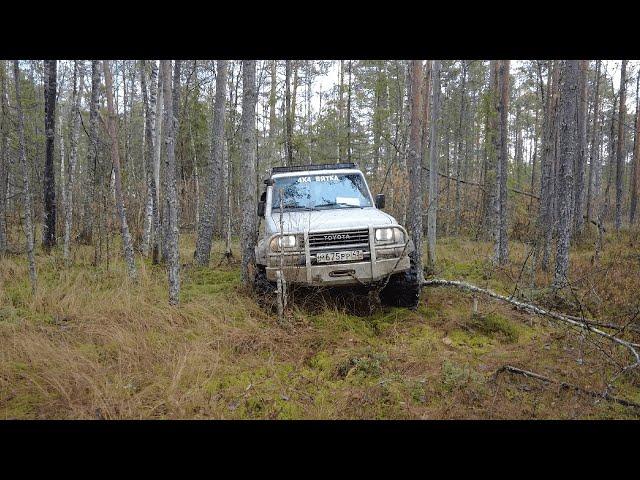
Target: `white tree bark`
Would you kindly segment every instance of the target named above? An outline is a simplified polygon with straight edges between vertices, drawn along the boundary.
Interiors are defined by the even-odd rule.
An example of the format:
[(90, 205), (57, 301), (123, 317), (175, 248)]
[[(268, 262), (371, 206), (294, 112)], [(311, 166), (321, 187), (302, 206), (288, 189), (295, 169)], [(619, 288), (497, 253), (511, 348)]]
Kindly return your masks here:
[(147, 195), (145, 211), (145, 219), (142, 249), (144, 255), (148, 255), (150, 247), (152, 251), (153, 262), (157, 264), (159, 253), (159, 215), (157, 199), (158, 199), (155, 166), (156, 139), (155, 134), (156, 102), (157, 81), (158, 71), (155, 61), (151, 63), (151, 69), (150, 84), (148, 90), (146, 82), (146, 61), (142, 60), (140, 70), (142, 95), (145, 112), (145, 131), (146, 143), (144, 164), (146, 173)]
[(242, 138), (241, 143), (242, 168), (244, 180), (241, 184), (242, 212), (241, 241), (241, 268), (242, 280), (245, 285), (252, 285), (255, 273), (255, 245), (257, 238), (257, 204), (256, 181), (256, 139), (255, 122), (257, 95), (256, 80), (256, 60), (243, 60), (243, 91), (241, 125)]
[(22, 108), (19, 61), (14, 59), (14, 77), (16, 97), (16, 107), (18, 119), (19, 159), (23, 177), (24, 216), (25, 218), (24, 226), (26, 238), (26, 245), (29, 267), (29, 274), (33, 293), (35, 293), (37, 285), (37, 275), (35, 262), (34, 245), (34, 236), (32, 210), (32, 202), (29, 170), (27, 165), (25, 136), (24, 125), (24, 116)]

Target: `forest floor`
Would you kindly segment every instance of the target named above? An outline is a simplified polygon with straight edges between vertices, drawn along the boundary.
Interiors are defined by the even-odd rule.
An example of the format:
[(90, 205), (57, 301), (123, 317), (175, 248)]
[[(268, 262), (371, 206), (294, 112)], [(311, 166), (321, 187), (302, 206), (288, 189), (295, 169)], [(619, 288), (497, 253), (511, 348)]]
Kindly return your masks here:
[[(21, 418), (136, 419), (140, 418), (425, 419), (489, 418), (494, 419), (591, 418), (640, 418), (640, 411), (567, 389), (507, 373), (493, 375), (502, 366), (511, 365), (600, 392), (615, 373), (610, 360), (629, 364), (628, 353), (602, 340), (484, 297), (478, 297), (478, 314), (473, 314), (473, 295), (451, 288), (424, 288), (418, 311), (380, 308), (364, 316), (326, 298), (321, 307), (294, 302), (289, 317), (290, 327), (279, 326), (276, 317), (261, 310), (252, 294), (242, 289), (238, 264), (216, 266), (222, 256), (222, 244), (215, 245), (210, 269), (192, 267), (193, 235), (181, 235), (182, 286), (180, 307), (168, 307), (166, 269), (138, 259), (139, 281), (129, 282), (116, 246), (112, 248), (110, 265), (91, 266), (93, 247), (75, 247), (72, 267), (65, 266), (59, 249), (37, 255), (39, 285), (36, 295), (30, 293), (25, 255), (11, 255), (0, 259), (0, 419)], [(586, 241), (571, 252), (571, 278), (577, 279), (563, 303), (551, 298), (546, 290), (529, 290), (527, 273), (518, 281), (527, 250), (524, 244), (511, 242), (511, 264), (497, 271), (490, 265), (491, 244), (451, 238), (439, 240), (437, 278), (459, 279), (511, 295), (517, 282), (526, 295), (542, 305), (577, 314), (580, 307), (601, 321), (623, 323), (638, 313), (640, 282), (640, 242), (637, 232), (625, 232), (608, 240), (599, 264), (592, 264), (593, 245)], [(610, 393), (640, 403), (640, 375), (635, 373), (617, 378)], [(539, 285), (549, 285), (550, 277), (539, 274)]]

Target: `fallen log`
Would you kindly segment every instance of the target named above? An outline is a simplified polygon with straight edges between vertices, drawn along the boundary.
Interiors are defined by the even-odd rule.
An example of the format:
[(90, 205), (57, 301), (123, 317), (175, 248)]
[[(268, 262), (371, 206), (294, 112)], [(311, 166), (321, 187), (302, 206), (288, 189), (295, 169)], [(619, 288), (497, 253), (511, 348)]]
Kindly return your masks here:
[(539, 306), (530, 303), (522, 302), (506, 296), (498, 294), (490, 290), (481, 288), (466, 282), (452, 280), (438, 279), (430, 279), (423, 282), (422, 286), (440, 286), (455, 287), (464, 290), (483, 294), (498, 300), (509, 303), (523, 310), (551, 318), (588, 331), (592, 332), (626, 348), (631, 352), (635, 359), (634, 363), (628, 366), (625, 370), (634, 368), (640, 364), (640, 356), (636, 349), (640, 348), (640, 344), (629, 342), (603, 331), (588, 323), (587, 319), (581, 319), (545, 309)]
[(603, 399), (614, 402), (627, 407), (640, 408), (640, 404), (618, 397), (608, 394), (608, 391), (601, 393), (583, 388), (579, 386), (565, 382), (552, 379), (534, 372), (517, 368), (510, 365), (505, 365), (497, 370), (493, 375), (494, 379), (502, 372), (506, 372), (523, 376), (528, 378), (532, 378), (546, 383), (550, 383), (558, 385), (562, 388), (575, 390), (595, 398)]

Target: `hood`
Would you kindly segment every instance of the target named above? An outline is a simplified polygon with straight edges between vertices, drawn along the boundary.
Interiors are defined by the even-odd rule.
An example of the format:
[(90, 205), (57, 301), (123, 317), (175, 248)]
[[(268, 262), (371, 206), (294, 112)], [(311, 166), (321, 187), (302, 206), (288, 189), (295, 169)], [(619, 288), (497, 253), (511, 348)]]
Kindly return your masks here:
[[(320, 230), (336, 230), (354, 228), (365, 228), (369, 225), (380, 226), (398, 223), (393, 217), (373, 207), (364, 208), (346, 208), (328, 209), (313, 211), (292, 211), (283, 213), (283, 229), (285, 233), (303, 232), (306, 228), (311, 231)], [(267, 233), (275, 233), (280, 231), (280, 212), (273, 211), (267, 222)]]

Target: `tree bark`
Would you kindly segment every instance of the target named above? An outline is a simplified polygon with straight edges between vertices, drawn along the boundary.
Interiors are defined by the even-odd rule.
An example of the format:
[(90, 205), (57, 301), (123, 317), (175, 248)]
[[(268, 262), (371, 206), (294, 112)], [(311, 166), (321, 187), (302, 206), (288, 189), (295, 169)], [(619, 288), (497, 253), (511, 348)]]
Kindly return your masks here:
[(44, 90), (45, 102), (45, 122), (46, 150), (43, 184), (44, 190), (44, 213), (42, 237), (43, 248), (48, 249), (56, 245), (56, 210), (54, 160), (55, 120), (56, 101), (57, 91), (57, 60), (44, 60), (45, 74)]
[(241, 183), (242, 209), (241, 242), (241, 274), (242, 282), (246, 285), (252, 285), (255, 274), (255, 244), (257, 240), (257, 201), (256, 188), (253, 180), (256, 176), (256, 153), (255, 144), (256, 140), (255, 123), (255, 114), (257, 98), (256, 79), (256, 60), (243, 60), (243, 91), (241, 125), (241, 151), (243, 176), (246, 180)]
[(142, 59), (140, 67), (141, 88), (143, 97), (143, 102), (145, 110), (145, 129), (147, 141), (144, 162), (146, 176), (147, 192), (145, 228), (143, 238), (143, 253), (147, 255), (150, 247), (152, 252), (152, 262), (156, 265), (159, 261), (159, 232), (160, 228), (159, 215), (159, 210), (157, 202), (158, 196), (157, 191), (158, 187), (154, 171), (155, 139), (155, 130), (154, 126), (156, 103), (156, 87), (158, 71), (156, 64), (152, 61), (151, 68), (151, 75), (149, 93), (148, 95), (146, 80), (146, 61)]
[(75, 183), (75, 176), (77, 160), (78, 144), (80, 129), (80, 100), (82, 96), (84, 88), (84, 63), (80, 61), (74, 61), (74, 77), (72, 103), (70, 148), (68, 180), (67, 179), (65, 188), (63, 176), (63, 186), (66, 190), (65, 219), (65, 224), (63, 254), (65, 260), (69, 261), (73, 213), (73, 191)]
[(97, 60), (92, 60), (91, 65), (91, 92), (89, 122), (89, 143), (87, 147), (87, 162), (88, 184), (85, 190), (83, 211), (82, 230), (80, 236), (80, 241), (85, 244), (90, 244), (93, 239), (93, 234), (94, 216), (95, 212), (94, 205), (98, 179), (97, 171), (98, 153), (98, 115), (100, 83), (100, 62)]
[[(630, 184), (630, 195), (631, 199), (630, 206), (630, 215), (629, 219), (630, 225), (634, 225), (637, 207), (638, 189), (640, 185), (640, 102), (637, 97), (636, 102), (635, 136), (634, 143), (633, 166)], [(638, 96), (638, 86), (640, 86), (640, 74), (638, 74), (637, 83), (637, 91), (636, 95)]]
[(211, 141), (212, 145), (209, 166), (207, 173), (209, 181), (205, 183), (205, 191), (199, 225), (194, 257), (197, 264), (203, 266), (208, 265), (210, 256), (215, 221), (222, 211), (222, 207), (216, 204), (216, 197), (220, 194), (222, 187), (224, 139), (225, 108), (227, 75), (227, 60), (219, 60), (217, 64), (216, 87), (211, 135)]
[(108, 115), (106, 124), (111, 143), (110, 148), (114, 178), (114, 185), (116, 205), (117, 210), (120, 220), (123, 249), (123, 253), (126, 264), (129, 277), (135, 279), (137, 275), (131, 236), (128, 225), (121, 180), (120, 156), (119, 153), (115, 110), (113, 96), (113, 82), (110, 63), (107, 59), (103, 63)]
[(423, 202), (422, 192), (421, 137), (422, 126), (423, 102), (422, 94), (423, 72), (422, 60), (412, 60), (410, 63), (412, 84), (411, 93), (411, 121), (409, 142), (408, 163), (409, 189), (409, 198), (407, 226), (416, 250), (411, 254), (418, 272), (420, 283), (422, 279), (422, 235), (423, 231), (422, 224)]
[(574, 206), (573, 212), (574, 230), (576, 235), (581, 235), (584, 223), (583, 213), (584, 207), (584, 183), (585, 169), (587, 150), (587, 86), (588, 60), (580, 60), (579, 65), (578, 90), (578, 110), (577, 117), (578, 139), (578, 149), (576, 158), (575, 169)]
[(496, 238), (494, 258), (497, 265), (505, 265), (508, 261), (507, 215), (507, 186), (508, 164), (508, 128), (509, 88), (510, 84), (509, 79), (509, 74), (510, 60), (504, 60), (499, 62), (498, 69), (498, 91), (499, 95), (498, 106), (498, 112), (499, 116), (498, 129), (497, 170), (497, 213)]
[(601, 160), (599, 155), (600, 145), (600, 137), (601, 127), (599, 98), (600, 88), (600, 75), (601, 61), (597, 59), (596, 64), (594, 95), (593, 125), (591, 131), (591, 136), (589, 160), (590, 165), (587, 189), (586, 212), (587, 221), (590, 221), (593, 215), (593, 210), (598, 211), (598, 202), (600, 183)]
[(436, 240), (438, 197), (438, 168), (439, 130), (438, 125), (440, 121), (440, 76), (441, 62), (434, 59), (432, 69), (432, 99), (430, 125), (430, 134), (429, 163), (430, 167), (429, 178), (429, 203), (427, 216), (428, 268), (430, 272), (434, 271), (436, 262)]
[(179, 111), (180, 101), (180, 74), (181, 60), (175, 60), (173, 87), (171, 77), (171, 60), (161, 60), (161, 64), (164, 104), (164, 123), (163, 127), (165, 150), (165, 162), (167, 213), (166, 245), (167, 249), (167, 267), (169, 287), (169, 305), (175, 305), (179, 303), (180, 282), (179, 273), (179, 254), (178, 243), (179, 239), (176, 176), (175, 142), (179, 125), (176, 116)]
[(616, 154), (616, 199), (615, 222), (615, 228), (617, 232), (622, 226), (622, 206), (623, 186), (624, 150), (625, 144), (624, 125), (626, 113), (626, 72), (627, 60), (622, 60), (621, 71), (619, 97), (619, 107), (618, 134)]
[(34, 248), (34, 232), (32, 202), (29, 170), (27, 165), (26, 152), (26, 147), (24, 123), (24, 115), (22, 107), (19, 61), (14, 59), (14, 76), (16, 100), (17, 123), (19, 150), (19, 161), (22, 172), (23, 181), (24, 223), (24, 227), (26, 239), (26, 246), (29, 268), (29, 275), (32, 289), (32, 293), (35, 293), (37, 285), (37, 277)]
[(557, 192), (559, 213), (558, 220), (558, 231), (556, 261), (553, 283), (553, 287), (557, 289), (566, 285), (569, 265), (569, 252), (571, 228), (571, 208), (573, 185), (573, 175), (572, 168), (578, 154), (577, 107), (577, 96), (579, 71), (579, 60), (564, 60), (560, 86), (559, 152), (558, 193)]
[(285, 98), (285, 135), (286, 157), (286, 165), (292, 165), (293, 159), (292, 137), (293, 125), (291, 117), (292, 114), (291, 109), (291, 60), (285, 60), (285, 81), (286, 85)]
[(9, 175), (9, 147), (8, 143), (9, 135), (9, 119), (7, 83), (7, 72), (4, 60), (0, 60), (0, 112), (1, 116), (0, 129), (0, 256), (4, 255), (7, 248), (6, 214), (7, 196), (7, 191)]

